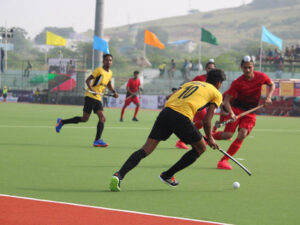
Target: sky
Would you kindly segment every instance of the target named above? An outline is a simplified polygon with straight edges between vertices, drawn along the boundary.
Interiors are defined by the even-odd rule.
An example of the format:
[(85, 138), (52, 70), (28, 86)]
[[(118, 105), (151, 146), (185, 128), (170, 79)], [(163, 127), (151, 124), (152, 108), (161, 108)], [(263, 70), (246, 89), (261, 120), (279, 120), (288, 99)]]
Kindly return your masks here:
[[(94, 29), (95, 12), (96, 0), (0, 0), (0, 27), (19, 27), (23, 28), (28, 32), (30, 37), (33, 38), (43, 30), (43, 28), (48, 26), (55, 27), (73, 27), (76, 32), (83, 32), (89, 29)], [(165, 0), (104, 0), (104, 28), (114, 27), (152, 20), (182, 15), (186, 15), (189, 9), (197, 9), (203, 12), (224, 8), (237, 7), (241, 5), (250, 3), (253, 0)]]

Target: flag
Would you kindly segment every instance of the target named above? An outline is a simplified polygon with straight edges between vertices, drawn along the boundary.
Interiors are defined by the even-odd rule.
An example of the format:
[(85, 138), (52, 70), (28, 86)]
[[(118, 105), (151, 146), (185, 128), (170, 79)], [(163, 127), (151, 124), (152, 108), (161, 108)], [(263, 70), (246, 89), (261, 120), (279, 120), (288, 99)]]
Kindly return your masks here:
[(191, 40), (176, 40), (178, 41), (170, 42), (167, 44), (174, 45), (178, 45), (185, 44), (191, 42)]
[(163, 43), (161, 43), (159, 39), (158, 39), (156, 35), (148, 30), (145, 30), (145, 32), (144, 43), (155, 47), (161, 49), (163, 49), (165, 47)]
[(66, 39), (65, 39), (62, 37), (51, 32), (47, 31), (46, 36), (46, 44), (49, 45), (61, 46), (65, 46), (66, 44)]
[(103, 53), (108, 54), (110, 53), (109, 49), (108, 42), (95, 35), (94, 34), (93, 48), (100, 51), (105, 52)]
[(203, 28), (201, 28), (201, 41), (204, 42), (211, 43), (209, 44), (219, 45), (219, 44), (215, 36), (208, 31)]
[(264, 42), (278, 46), (279, 49), (282, 50), (282, 40), (276, 36), (274, 35), (270, 32), (263, 26), (262, 27), (262, 36), (261, 40)]

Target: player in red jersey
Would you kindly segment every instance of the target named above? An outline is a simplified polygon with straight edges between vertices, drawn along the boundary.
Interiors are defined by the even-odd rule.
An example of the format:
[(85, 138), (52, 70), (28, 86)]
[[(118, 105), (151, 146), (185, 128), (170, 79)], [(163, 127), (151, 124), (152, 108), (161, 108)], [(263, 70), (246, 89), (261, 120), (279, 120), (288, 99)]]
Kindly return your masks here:
[[(197, 129), (201, 129), (203, 127), (202, 122), (207, 112), (206, 108), (204, 108), (196, 113), (193, 119), (194, 124)], [(213, 69), (216, 69), (216, 67), (215, 63), (213, 59), (210, 59), (208, 63), (207, 63), (205, 67), (206, 71), (206, 74), (196, 76), (192, 81), (201, 81), (206, 82), (206, 77), (208, 72)], [(175, 145), (175, 147), (183, 149), (189, 149), (189, 148), (185, 143), (180, 140), (178, 140)]]
[[(141, 97), (140, 84), (140, 80), (138, 79), (139, 71), (134, 71), (133, 76), (133, 78), (130, 78), (127, 84), (127, 89), (126, 98), (121, 113), (120, 121), (123, 122), (123, 118), (126, 107), (132, 102), (136, 105), (135, 112), (132, 120), (134, 121), (138, 121), (138, 119), (136, 117), (139, 110), (140, 104), (139, 98)], [(137, 95), (138, 93), (139, 97)]]
[[(231, 118), (235, 120), (234, 122), (227, 124), (223, 132), (217, 132), (212, 135), (217, 140), (230, 139), (233, 135), (237, 127), (239, 127), (237, 137), (230, 146), (227, 152), (229, 155), (233, 156), (240, 148), (244, 139), (247, 137), (255, 125), (256, 119), (256, 115), (253, 113), (248, 114), (243, 117), (236, 119), (236, 115), (248, 110), (257, 106), (260, 100), (261, 94), (262, 85), (266, 84), (270, 87), (267, 96), (265, 100), (265, 104), (268, 105), (272, 103), (271, 98), (275, 87), (273, 82), (271, 80), (265, 73), (254, 71), (254, 63), (250, 56), (245, 56), (241, 63), (241, 67), (244, 74), (232, 82), (231, 86), (227, 92), (225, 97), (224, 104), (226, 108), (229, 113), (229, 115), (225, 117), (225, 121)], [(217, 167), (219, 169), (224, 169), (231, 170), (232, 168), (228, 162), (229, 157), (225, 156), (218, 162)], [(235, 98), (232, 100), (233, 96)]]

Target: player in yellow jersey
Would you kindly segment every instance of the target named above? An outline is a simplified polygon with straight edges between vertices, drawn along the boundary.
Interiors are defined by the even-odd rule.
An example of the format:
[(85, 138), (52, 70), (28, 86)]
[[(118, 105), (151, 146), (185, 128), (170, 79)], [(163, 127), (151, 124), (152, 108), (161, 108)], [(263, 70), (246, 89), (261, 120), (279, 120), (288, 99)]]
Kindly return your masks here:
[(97, 131), (93, 146), (98, 147), (106, 147), (109, 145), (102, 140), (101, 141), (101, 136), (104, 128), (105, 116), (103, 111), (103, 107), (101, 99), (102, 95), (101, 95), (104, 91), (106, 87), (113, 92), (115, 98), (118, 98), (118, 93), (114, 89), (111, 84), (112, 72), (110, 69), (113, 61), (113, 57), (109, 54), (105, 54), (103, 57), (103, 66), (96, 69), (93, 72), (86, 80), (86, 84), (89, 90), (95, 91), (98, 94), (93, 94), (87, 91), (85, 92), (85, 96), (83, 112), (83, 116), (81, 117), (77, 116), (72, 118), (64, 120), (58, 117), (56, 127), (56, 132), (59, 133), (63, 125), (72, 123), (87, 122), (89, 118), (92, 111), (97, 115), (99, 119), (97, 127)]
[(136, 167), (141, 160), (153, 152), (161, 140), (162, 141), (167, 140), (173, 132), (178, 138), (186, 143), (191, 144), (192, 149), (184, 154), (181, 159), (168, 170), (161, 173), (159, 177), (162, 181), (172, 186), (175, 186), (179, 184), (174, 178), (174, 174), (192, 164), (206, 149), (205, 141), (199, 131), (192, 122), (193, 118), (197, 111), (207, 106), (208, 106), (207, 113), (203, 121), (203, 125), (208, 145), (214, 149), (218, 147), (211, 134), (211, 122), (215, 109), (218, 108), (222, 101), (222, 94), (218, 91), (226, 77), (223, 71), (219, 69), (215, 69), (208, 72), (206, 82), (195, 81), (186, 83), (175, 92), (171, 96), (167, 101), (163, 110), (161, 111), (156, 120), (149, 136), (142, 148), (132, 154), (118, 172), (114, 173), (111, 179), (110, 186), (110, 191), (120, 191), (120, 185), (121, 181), (129, 171)]

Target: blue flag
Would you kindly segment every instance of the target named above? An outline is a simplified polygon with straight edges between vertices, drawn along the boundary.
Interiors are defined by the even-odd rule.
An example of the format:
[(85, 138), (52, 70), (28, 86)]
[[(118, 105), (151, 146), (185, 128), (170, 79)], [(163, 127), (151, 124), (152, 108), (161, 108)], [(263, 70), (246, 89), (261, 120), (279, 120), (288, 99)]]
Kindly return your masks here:
[(95, 36), (94, 37), (93, 48), (97, 50), (101, 51), (107, 54), (111, 53), (109, 51), (108, 43), (104, 40), (99, 37)]
[(262, 27), (262, 39), (260, 39), (264, 42), (278, 46), (279, 49), (282, 50), (282, 40), (276, 36), (274, 35), (270, 32), (263, 26)]

